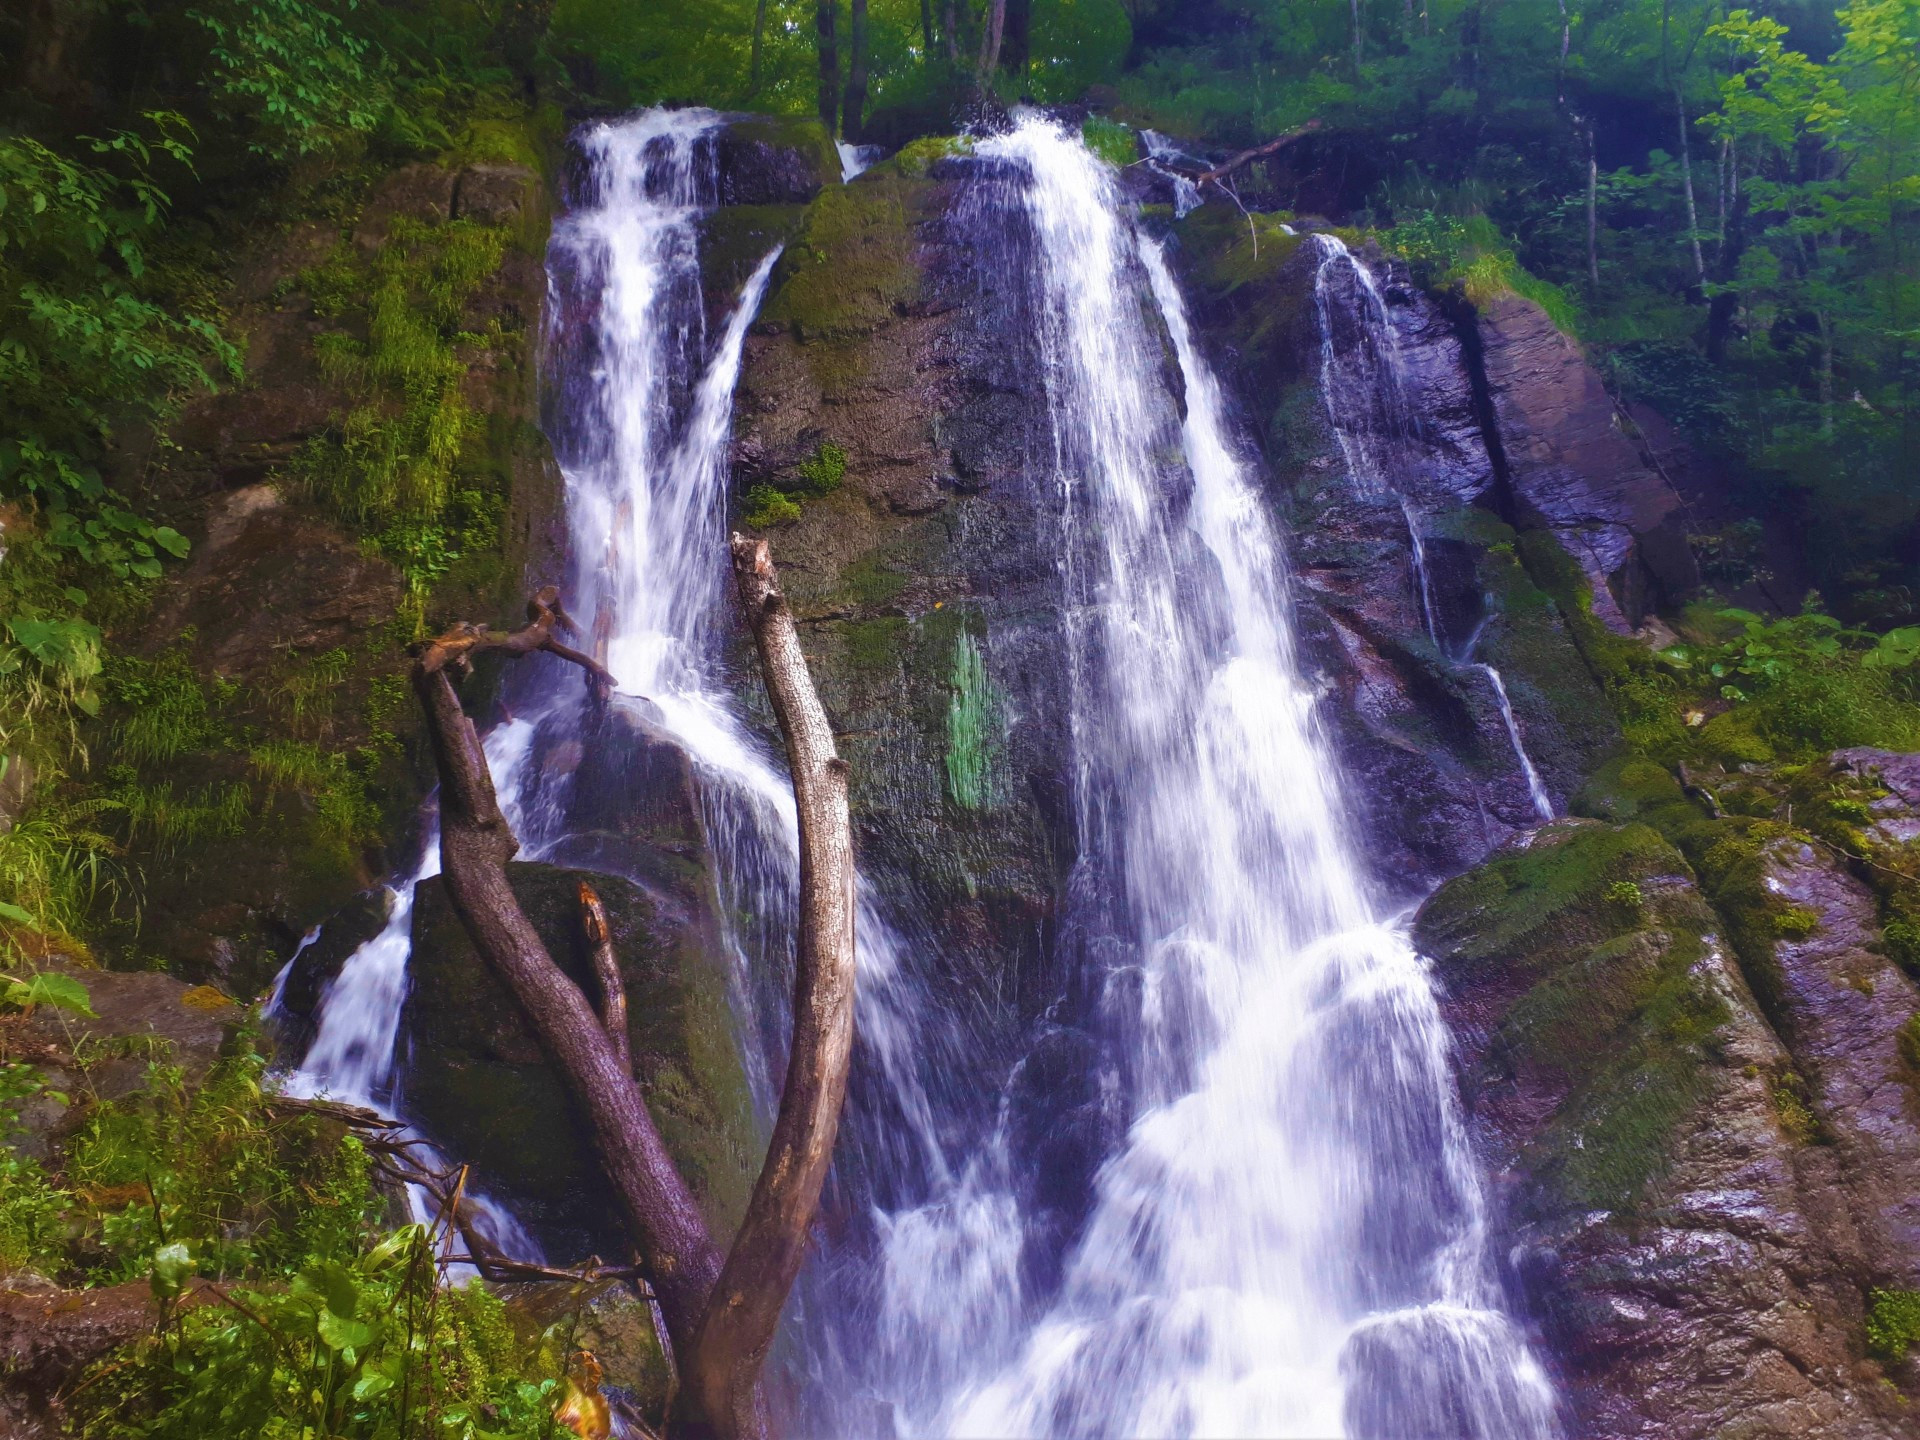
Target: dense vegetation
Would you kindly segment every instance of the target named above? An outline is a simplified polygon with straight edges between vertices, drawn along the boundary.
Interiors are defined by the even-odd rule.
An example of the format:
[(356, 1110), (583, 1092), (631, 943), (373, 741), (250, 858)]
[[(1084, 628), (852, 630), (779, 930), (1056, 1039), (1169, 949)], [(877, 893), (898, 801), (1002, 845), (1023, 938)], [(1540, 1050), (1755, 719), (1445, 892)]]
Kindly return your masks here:
[[(1592, 624), (1562, 557), (1529, 551), (1643, 755), (1763, 765), (1857, 742), (1920, 747), (1920, 232), (1920, 0), (1730, 9), (1718, 0), (1366, 0), (204, 0), (79, 0), (0, 13), (12, 84), (0, 111), (0, 922), (12, 960), (94, 948), (117, 963), (169, 965), (140, 939), (146, 876), (294, 817), (315, 872), (355, 875), (409, 797), (398, 647), (487, 588), (505, 544), (501, 445), (464, 381), (524, 338), (469, 303), (525, 236), (481, 221), (395, 222), (367, 247), (340, 241), (296, 277), (314, 326), (314, 360), (345, 404), (274, 476), (400, 575), (404, 603), (363, 651), (289, 657), (268, 685), (245, 690), (196, 661), (191, 633), (134, 645), (162, 577), (188, 559), (172, 426), (194, 402), (245, 380), (247, 343), (227, 314), (236, 258), (292, 220), (349, 227), (378, 179), (413, 161), (550, 166), (567, 113), (670, 101), (821, 117), (843, 137), (899, 147), (1021, 100), (1092, 107), (1089, 137), (1121, 164), (1146, 126), (1218, 153), (1318, 120), (1316, 135), (1240, 195), (1249, 208), (1323, 215), (1373, 232), (1429, 286), (1474, 300), (1515, 288), (1580, 336), (1623, 397), (1652, 405), (1724, 474), (1736, 517), (1693, 539), (1710, 590), (1673, 621), (1680, 642), (1657, 652)], [(76, 1284), (149, 1277), (166, 1304), (157, 1336), (99, 1389), (101, 1434), (410, 1433), (540, 1433), (552, 1411), (557, 1360), (510, 1346), (484, 1295), (435, 1301), (423, 1232), (386, 1229), (350, 1137), (296, 1134), (262, 1107), (258, 1059), (243, 1051), (197, 1087), (160, 1064), (136, 1099), (91, 1105), (58, 1173), (15, 1159), (0, 1168), (0, 1260)], [(981, 805), (993, 695), (969, 643), (955, 658), (948, 787), (956, 804)], [(839, 485), (847, 457), (824, 443), (789, 490), (763, 484), (747, 496), (749, 520), (776, 525)], [(235, 1307), (174, 1307), (189, 1270), (246, 1284)], [(39, 1083), (22, 1067), (3, 1081), (16, 1104)], [(926, 139), (901, 164), (922, 163), (949, 142)]]

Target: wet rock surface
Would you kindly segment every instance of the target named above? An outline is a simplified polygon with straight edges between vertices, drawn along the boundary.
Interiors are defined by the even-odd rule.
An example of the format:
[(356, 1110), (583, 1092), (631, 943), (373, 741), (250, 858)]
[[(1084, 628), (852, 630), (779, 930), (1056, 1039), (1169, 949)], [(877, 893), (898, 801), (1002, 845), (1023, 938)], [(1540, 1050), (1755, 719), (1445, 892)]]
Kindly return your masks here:
[[(1543, 1349), (1557, 1360), (1581, 1436), (1888, 1436), (1912, 1433), (1904, 1401), (1865, 1353), (1866, 1290), (1898, 1271), (1872, 1229), (1886, 1220), (1860, 1197), (1864, 1168), (1848, 1157), (1859, 1144), (1828, 1128), (1825, 1089), (1832, 1064), (1796, 1025), (1789, 1045), (1764, 1015), (1685, 859), (1647, 825), (1562, 822), (1441, 888), (1421, 911), (1415, 933), (1436, 962), (1461, 1053), (1463, 1091), (1478, 1144), (1491, 1161), (1493, 1218), (1523, 1310), (1541, 1323)], [(1790, 970), (1822, 968), (1811, 952), (1782, 960)], [(1833, 883), (1782, 874), (1813, 896)], [(1881, 1063), (1871, 1044), (1856, 1059), (1870, 1071)], [(1877, 1152), (1897, 1158), (1902, 1141)]]
[[(582, 1120), (508, 993), (481, 964), (437, 879), (421, 883), (415, 897), (410, 997), (402, 1018), (405, 1108), (435, 1140), (474, 1166), (476, 1184), (506, 1202), (557, 1258), (572, 1262), (596, 1254), (609, 1262), (626, 1257), (628, 1244)], [(639, 885), (610, 875), (519, 862), (509, 869), (515, 893), (555, 961), (598, 1004), (598, 994), (579, 918), (578, 885), (590, 882), (605, 904), (625, 984), (635, 1071), (662, 1136), (718, 1235), (732, 1234), (758, 1166), (760, 1146), (734, 1042), (717, 937), (695, 894)]]
[(1412, 899), (1539, 821), (1484, 663), (1498, 667), (1531, 758), (1556, 803), (1564, 803), (1617, 737), (1609, 713), (1552, 607), (1515, 558), (1513, 529), (1475, 390), (1473, 361), (1455, 319), (1374, 249), (1362, 254), (1372, 285), (1320, 241), (1268, 232), (1255, 248), (1240, 217), (1209, 207), (1176, 225), (1169, 244), (1222, 378), (1237, 390), (1246, 431), (1261, 442), (1278, 509), (1288, 523), (1302, 645), (1333, 701), (1322, 708), (1353, 783), (1348, 796), (1384, 885)]
[(1481, 363), (1504, 458), (1505, 478), (1518, 520), (1548, 527), (1593, 579), (1596, 614), (1620, 631), (1637, 627), (1656, 605), (1675, 604), (1700, 583), (1679, 511), (1682, 499), (1641, 444), (1575, 341), (1562, 334), (1537, 304), (1509, 294), (1492, 302), (1476, 318)]

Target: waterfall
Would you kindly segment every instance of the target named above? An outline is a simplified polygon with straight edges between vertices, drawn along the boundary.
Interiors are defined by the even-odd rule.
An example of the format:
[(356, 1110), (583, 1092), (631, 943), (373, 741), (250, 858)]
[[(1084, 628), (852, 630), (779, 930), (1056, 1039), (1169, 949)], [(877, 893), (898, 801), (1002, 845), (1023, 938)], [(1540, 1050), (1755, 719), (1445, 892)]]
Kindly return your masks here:
[(1551, 799), (1527, 750), (1500, 672), (1490, 664), (1478, 663), (1473, 667), (1486, 676), (1492, 688), (1514, 752), (1526, 781), (1530, 797), (1540, 820), (1553, 820), (1555, 813)]
[[(888, 1221), (881, 1346), (898, 1367), (880, 1386), (906, 1434), (1547, 1436), (1555, 1433), (1553, 1392), (1499, 1304), (1483, 1252), (1483, 1203), (1448, 1070), (1449, 1047), (1425, 964), (1369, 897), (1341, 802), (1339, 776), (1293, 656), (1283, 555), (1162, 255), (1131, 226), (1110, 172), (1071, 135), (1031, 115), (977, 150), (1023, 175), (1019, 219), (1032, 229), (1059, 532), (1080, 849), (1061, 930), (1078, 935), (1129, 1123), (1099, 1174), (1091, 1212), (1052, 1294), (1022, 1294), (1008, 1229), (1027, 1223), (1009, 1189), (1004, 1125), (951, 1191)], [(1163, 379), (1160, 329), (1170, 338), (1184, 389), (1184, 424)]]
[[(1398, 355), (1397, 334), (1372, 271), (1335, 236), (1320, 233), (1313, 238), (1321, 257), (1315, 273), (1314, 294), (1322, 348), (1321, 372), (1324, 404), (1356, 492), (1369, 498), (1395, 492), (1394, 473), (1409, 459), (1409, 447), (1419, 436), (1420, 418), (1406, 397)], [(1478, 630), (1463, 646), (1450, 648), (1435, 599), (1421, 517), (1412, 497), (1397, 495), (1408, 538), (1413, 587), (1427, 637), (1450, 663), (1477, 671), (1488, 679), (1509, 741), (1534, 810), (1541, 820), (1554, 819), (1553, 802), (1531, 757), (1500, 673), (1491, 665), (1472, 661)], [(1335, 290), (1345, 276), (1351, 297), (1343, 304)]]
[[(1483, 1254), (1483, 1201), (1451, 1087), (1448, 1045), (1424, 963), (1371, 898), (1347, 829), (1339, 777), (1293, 657), (1284, 557), (1162, 255), (1136, 233), (1109, 171), (1073, 136), (1029, 117), (978, 149), (1019, 177), (997, 222), (1032, 231), (1036, 307), (1051, 438), (1079, 850), (1061, 921), (1092, 1002), (1121, 1133), (1057, 1279), (1024, 1264), (1040, 1222), (1023, 1210), (1006, 1120), (965, 1121), (988, 1091), (961, 1027), (932, 1002), (915, 952), (861, 888), (859, 1067), (839, 1158), (845, 1210), (870, 1212), (865, 1240), (833, 1240), (803, 1280), (783, 1356), (821, 1433), (1553, 1436), (1555, 1399), (1501, 1306)], [(719, 336), (709, 338), (698, 260), (699, 221), (716, 196), (717, 115), (683, 109), (592, 126), (580, 136), (584, 180), (556, 225), (549, 255), (553, 403), (546, 422), (564, 478), (569, 545), (566, 599), (619, 683), (613, 706), (689, 756), (720, 899), (742, 1047), (760, 1105), (770, 1109), (784, 1034), (797, 857), (792, 793), (776, 759), (743, 720), (722, 660), (731, 620), (724, 539), (728, 427), (744, 343), (776, 257), (755, 268)], [(574, 844), (572, 770), (592, 722), (573, 673), (540, 656), (514, 668), (487, 754), (525, 855), (567, 863)], [(388, 928), (350, 960), (329, 995), (305, 1072), (332, 1092), (390, 1096), (412, 890), (438, 863), (431, 838), (418, 873), (397, 886)]]

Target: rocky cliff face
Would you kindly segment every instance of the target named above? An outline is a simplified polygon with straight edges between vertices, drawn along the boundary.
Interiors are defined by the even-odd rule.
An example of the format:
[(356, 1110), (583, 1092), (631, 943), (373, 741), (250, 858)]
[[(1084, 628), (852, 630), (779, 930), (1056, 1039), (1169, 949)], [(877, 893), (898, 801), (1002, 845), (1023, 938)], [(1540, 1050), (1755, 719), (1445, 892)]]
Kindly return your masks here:
[[(1609, 819), (1562, 822), (1442, 888), (1421, 911), (1416, 934), (1441, 969), (1476, 1131), (1495, 1168), (1497, 1209), (1518, 1290), (1544, 1326), (1547, 1351), (1560, 1359), (1583, 1436), (1865, 1436), (1913, 1434), (1906, 1395), (1914, 1378), (1897, 1353), (1870, 1353), (1869, 1316), (1913, 1279), (1910, 1171), (1919, 1153), (1909, 1066), (1898, 1038), (1916, 1011), (1912, 981), (1880, 951), (1878, 901), (1828, 846), (1788, 827), (1787, 779), (1699, 777), (1747, 814), (1690, 799), (1662, 768), (1637, 760), (1605, 769), (1582, 804)], [(1911, 766), (1910, 757), (1879, 756), (1834, 764)], [(1895, 791), (1881, 811), (1896, 825), (1908, 812)]]

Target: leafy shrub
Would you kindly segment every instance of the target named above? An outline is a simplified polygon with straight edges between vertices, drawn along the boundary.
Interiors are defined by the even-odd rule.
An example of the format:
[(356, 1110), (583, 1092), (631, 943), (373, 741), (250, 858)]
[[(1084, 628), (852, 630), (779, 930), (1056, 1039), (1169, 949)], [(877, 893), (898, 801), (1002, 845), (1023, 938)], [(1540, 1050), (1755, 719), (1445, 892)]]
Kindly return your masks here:
[[(1911, 680), (1906, 637), (1899, 630), (1884, 638), (1844, 628), (1835, 618), (1812, 610), (1773, 621), (1741, 609), (1716, 611), (1715, 620), (1730, 635), (1717, 643), (1674, 647), (1661, 653), (1668, 662), (1697, 682), (1716, 685), (1720, 696), (1745, 711), (1745, 724), (1776, 745), (1802, 754), (1864, 743), (1904, 748), (1920, 744), (1920, 709), (1904, 693)], [(1727, 718), (1718, 716), (1709, 730)]]
[(751, 487), (746, 493), (741, 514), (742, 522), (751, 528), (766, 529), (794, 523), (801, 517), (800, 505), (772, 485), (758, 484)]
[[(220, 0), (188, 12), (211, 37), (211, 91), (219, 115), (253, 137), (250, 148), (280, 163), (339, 148), (351, 138), (374, 130), (391, 104), (391, 74), (385, 57), (369, 39), (355, 33), (331, 7), (306, 0)], [(355, 0), (343, 0), (346, 11), (355, 9)]]
[(1875, 1355), (1885, 1361), (1897, 1363), (1905, 1358), (1912, 1345), (1920, 1338), (1920, 1292), (1901, 1289), (1876, 1289), (1870, 1292), (1866, 1333), (1869, 1347)]

